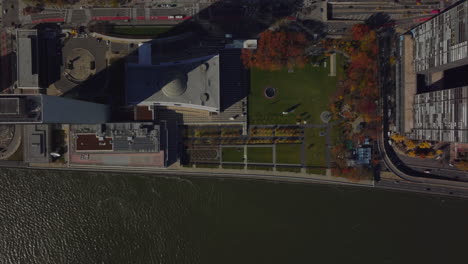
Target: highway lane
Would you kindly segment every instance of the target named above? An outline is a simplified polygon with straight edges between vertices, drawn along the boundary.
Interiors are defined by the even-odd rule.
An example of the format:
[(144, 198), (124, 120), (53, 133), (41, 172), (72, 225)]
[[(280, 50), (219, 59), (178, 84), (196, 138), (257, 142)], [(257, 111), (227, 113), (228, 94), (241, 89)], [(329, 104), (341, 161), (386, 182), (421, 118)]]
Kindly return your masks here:
[[(192, 16), (198, 10), (198, 5), (195, 7), (186, 7), (182, 6), (173, 8), (106, 8), (62, 9), (48, 9), (39, 13), (23, 16), (19, 16), (22, 24), (33, 24), (51, 22), (65, 22), (74, 25), (84, 25), (94, 20), (99, 21), (137, 21), (141, 24), (147, 23), (150, 24), (158, 23), (158, 21), (163, 21), (171, 23), (179, 23)], [(18, 21), (18, 15), (13, 14), (11, 19), (5, 21)], [(184, 18), (178, 18), (175, 16), (181, 16)]]
[(398, 191), (408, 191), (420, 193), (424, 194), (441, 195), (446, 195), (451, 197), (468, 198), (468, 189), (459, 189), (451, 187), (446, 187), (429, 184), (411, 182), (403, 180), (396, 180), (382, 179), (374, 184), (376, 188), (380, 188)]

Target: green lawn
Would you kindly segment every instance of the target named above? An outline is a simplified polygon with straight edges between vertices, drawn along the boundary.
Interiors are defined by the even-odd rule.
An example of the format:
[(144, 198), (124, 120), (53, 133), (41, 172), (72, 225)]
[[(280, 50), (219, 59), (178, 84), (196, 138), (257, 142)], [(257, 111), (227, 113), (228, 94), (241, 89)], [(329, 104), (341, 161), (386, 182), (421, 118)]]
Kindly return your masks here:
[(279, 166), (275, 168), (278, 170), (276, 171), (290, 172), (294, 172), (298, 173), (301, 172), (301, 168), (299, 167), (289, 167), (283, 166), (285, 167)]
[(248, 165), (247, 168), (249, 170), (257, 170), (272, 171), (273, 169), (273, 167), (268, 165)]
[(326, 175), (326, 169), (324, 168), (307, 168), (306, 172), (310, 174)]
[(212, 164), (208, 163), (197, 163), (196, 166), (198, 168), (219, 168), (219, 164), (213, 163)]
[(306, 166), (326, 166), (326, 140), (325, 136), (321, 136), (318, 134), (322, 131), (326, 131), (325, 129), (317, 128), (305, 128), (306, 154)]
[(150, 36), (152, 37), (157, 36), (170, 30), (173, 27), (165, 26), (114, 26), (112, 30), (112, 33), (124, 35), (135, 36)]
[(272, 151), (272, 147), (248, 147), (247, 152), (247, 156), (248, 162), (268, 163), (272, 163), (272, 157), (273, 159)]
[(278, 163), (297, 164), (301, 164), (301, 145), (299, 144), (277, 144), (276, 147), (276, 162)]
[(244, 152), (244, 148), (227, 147), (223, 147), (222, 150), (222, 160), (225, 162), (243, 162)]
[(223, 164), (222, 167), (224, 169), (244, 169), (244, 165), (236, 164)]
[[(310, 123), (321, 123), (320, 116), (321, 112), (328, 109), (329, 99), (333, 94), (336, 88), (338, 77), (328, 77), (330, 64), (328, 57), (326, 69), (321, 64), (318, 68), (308, 64), (302, 69), (296, 69), (290, 74), (287, 69), (272, 72), (255, 69), (251, 69), (251, 85), (249, 99), (249, 107), (248, 111), (249, 117), (250, 124), (292, 124), (296, 122), (296, 116), (300, 115)], [(277, 93), (275, 98), (271, 99), (267, 99), (264, 95), (264, 89), (267, 87), (272, 87), (276, 89)], [(343, 66), (344, 60), (342, 56), (337, 54), (337, 76), (343, 75)], [(287, 115), (282, 115), (282, 112), (296, 105), (300, 105), (293, 112)]]

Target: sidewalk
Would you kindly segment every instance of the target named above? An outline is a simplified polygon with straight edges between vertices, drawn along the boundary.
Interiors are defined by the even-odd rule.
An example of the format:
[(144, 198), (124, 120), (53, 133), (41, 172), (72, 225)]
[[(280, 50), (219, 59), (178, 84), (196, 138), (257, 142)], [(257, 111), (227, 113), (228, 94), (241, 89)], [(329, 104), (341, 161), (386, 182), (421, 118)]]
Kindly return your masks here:
[(274, 181), (289, 182), (317, 183), (330, 184), (338, 184), (358, 186), (369, 187), (374, 187), (374, 180), (369, 180), (358, 182), (351, 181), (345, 178), (328, 175), (321, 175), (302, 173), (272, 171), (250, 170), (225, 169), (209, 168), (188, 168), (172, 169), (141, 167), (102, 166), (72, 165), (67, 170), (77, 170), (98, 171), (121, 172), (148, 173), (156, 174), (154, 173), (167, 174), (177, 174), (190, 176), (190, 175), (206, 177), (225, 178), (254, 179), (270, 180)]

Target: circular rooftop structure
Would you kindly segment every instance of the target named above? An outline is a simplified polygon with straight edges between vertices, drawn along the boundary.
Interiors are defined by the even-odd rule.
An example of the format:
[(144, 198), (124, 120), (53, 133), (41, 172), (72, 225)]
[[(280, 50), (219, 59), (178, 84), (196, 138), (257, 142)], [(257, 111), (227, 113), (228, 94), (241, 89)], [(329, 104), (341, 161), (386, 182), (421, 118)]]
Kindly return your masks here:
[(66, 59), (66, 67), (64, 72), (67, 78), (75, 83), (78, 82), (78, 83), (83, 82), (89, 79), (92, 75), (96, 73), (95, 59), (91, 52), (85, 49), (79, 48), (74, 48), (68, 55)]
[(162, 89), (163, 93), (168, 97), (172, 97), (171, 98), (180, 96), (180, 95), (184, 94), (187, 88), (187, 79), (185, 75), (178, 73), (176, 74), (175, 74), (173, 79), (166, 84)]

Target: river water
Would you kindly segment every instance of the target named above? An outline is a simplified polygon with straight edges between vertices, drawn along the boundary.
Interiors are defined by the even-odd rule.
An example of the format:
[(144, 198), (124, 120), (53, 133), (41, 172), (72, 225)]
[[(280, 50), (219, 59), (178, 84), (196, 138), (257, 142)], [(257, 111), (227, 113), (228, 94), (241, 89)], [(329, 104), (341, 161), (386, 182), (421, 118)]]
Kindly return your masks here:
[(468, 242), (468, 201), (370, 189), (332, 186), (276, 183), (254, 181), (189, 178), (180, 179), (131, 174), (37, 171), (33, 170), (1, 169), (0, 174), (0, 263), (373, 263), (466, 263)]

